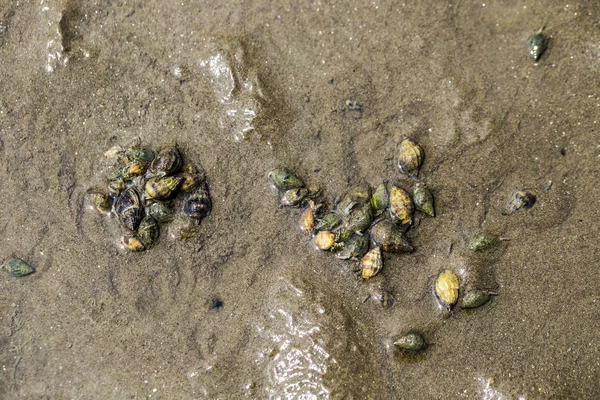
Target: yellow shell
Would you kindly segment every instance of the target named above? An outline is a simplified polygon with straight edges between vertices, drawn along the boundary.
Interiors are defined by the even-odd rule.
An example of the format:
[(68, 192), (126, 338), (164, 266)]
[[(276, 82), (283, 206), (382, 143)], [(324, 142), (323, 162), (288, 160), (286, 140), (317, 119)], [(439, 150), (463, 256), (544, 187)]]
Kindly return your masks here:
[(306, 234), (312, 234), (314, 227), (315, 222), (314, 217), (314, 212), (312, 208), (307, 208), (302, 214), (300, 220), (300, 229)]
[(458, 278), (454, 272), (450, 270), (445, 270), (440, 274), (436, 280), (435, 285), (435, 292), (438, 298), (443, 305), (450, 309), (455, 305), (458, 299), (459, 291), (459, 282)]
[(183, 192), (187, 192), (197, 187), (199, 183), (205, 180), (205, 174), (203, 170), (198, 171), (198, 170), (194, 165), (190, 164), (186, 164), (184, 167), (182, 177), (183, 177), (183, 181), (180, 188)]
[(145, 247), (142, 243), (136, 236), (129, 235), (125, 235), (121, 237), (121, 242), (125, 248), (131, 251), (136, 251), (134, 252), (146, 250), (145, 249)]
[(412, 221), (414, 210), (414, 205), (408, 193), (402, 189), (392, 185), (389, 196), (389, 207), (392, 218), (403, 225), (412, 223)]
[(415, 143), (409, 139), (405, 139), (400, 145), (398, 163), (398, 167), (403, 174), (417, 175), (420, 167), (423, 161), (423, 152), (420, 146)]
[(167, 199), (171, 197), (175, 194), (184, 178), (179, 176), (174, 176), (172, 177), (154, 177), (148, 180), (145, 185), (145, 194), (147, 199)]
[(327, 231), (321, 231), (314, 237), (314, 241), (317, 246), (320, 250), (328, 250), (334, 245), (335, 241), (335, 236), (336, 235), (331, 232)]
[(138, 160), (133, 160), (128, 166), (128, 171), (129, 176), (134, 176), (143, 175), (146, 171), (149, 165), (147, 162), (140, 161)]
[(381, 251), (379, 247), (375, 247), (366, 254), (363, 258), (361, 262), (362, 270), (362, 279), (368, 279), (378, 274), (381, 270), (383, 266), (382, 260)]

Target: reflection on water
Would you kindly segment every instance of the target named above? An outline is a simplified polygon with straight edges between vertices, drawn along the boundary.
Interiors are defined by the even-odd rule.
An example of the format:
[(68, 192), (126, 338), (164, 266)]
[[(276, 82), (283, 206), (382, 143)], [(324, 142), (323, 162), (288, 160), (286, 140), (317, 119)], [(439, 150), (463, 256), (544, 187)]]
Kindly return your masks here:
[(62, 43), (62, 36), (60, 32), (59, 25), (62, 17), (64, 2), (56, 0), (41, 0), (40, 4), (44, 23), (47, 27), (48, 40), (46, 44), (47, 60), (45, 68), (47, 72), (54, 72), (57, 67), (66, 65), (68, 61), (68, 57), (64, 56), (63, 52), (64, 50)]
[(259, 85), (258, 79), (255, 73), (248, 69), (246, 55), (240, 43), (234, 42), (232, 48), (225, 50), (221, 48), (215, 49), (213, 55), (200, 62), (200, 66), (209, 78), (217, 100), (223, 107), (220, 122), (221, 127), (232, 131), (236, 142), (246, 139), (255, 128), (254, 121), (262, 109), (261, 101), (264, 101), (263, 91)]
[(303, 290), (284, 280), (280, 280), (275, 286), (273, 294), (268, 299), (272, 305), (280, 304), (278, 308), (267, 314), (267, 327), (258, 329), (261, 335), (271, 341), (269, 359), (267, 364), (268, 384), (267, 391), (270, 399), (310, 399), (329, 398), (330, 391), (324, 381), (323, 376), (327, 373), (329, 364), (335, 362), (327, 350), (326, 338), (322, 329), (323, 316), (326, 312), (325, 308), (309, 300)]
[[(367, 351), (362, 327), (356, 325), (350, 309), (346, 309), (342, 304), (332, 299), (332, 295), (326, 288), (316, 289), (308, 281), (297, 279), (279, 278), (270, 288), (265, 299), (266, 312), (263, 324), (255, 325), (261, 340), (261, 350), (256, 362), (266, 374), (266, 394), (271, 399), (293, 399), (366, 398), (380, 382), (376, 372), (379, 366), (366, 359)], [(375, 372), (372, 374), (362, 375), (365, 370)]]
[[(487, 378), (479, 377), (478, 380), (483, 387), (481, 399), (484, 400), (510, 400), (515, 397), (508, 395), (501, 392), (497, 389), (493, 387), (494, 383), (494, 378)], [(518, 396), (517, 399), (520, 400), (524, 400), (527, 398), (524, 396)]]
[(282, 392), (287, 395), (302, 394), (306, 397), (312, 397), (319, 398), (328, 397), (329, 391), (324, 385), (322, 376), (327, 372), (327, 361), (330, 357), (329, 353), (317, 343), (316, 336), (320, 331), (319, 326), (308, 320), (300, 321), (295, 321), (292, 315), (280, 309), (277, 313), (281, 317), (285, 318), (289, 336), (274, 335), (273, 340), (279, 347), (279, 351), (271, 361), (269, 381), (273, 386), (283, 388)]

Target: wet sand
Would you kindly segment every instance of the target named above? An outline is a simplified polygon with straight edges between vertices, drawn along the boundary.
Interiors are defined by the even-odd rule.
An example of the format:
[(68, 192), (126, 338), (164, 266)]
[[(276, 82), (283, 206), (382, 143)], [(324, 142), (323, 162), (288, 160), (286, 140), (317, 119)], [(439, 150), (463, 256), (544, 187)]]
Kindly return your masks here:
[[(5, 0), (0, 6), (0, 175), (3, 185), (0, 203), (1, 263), (15, 255), (36, 267), (36, 274), (17, 279), (0, 270), (0, 398), (161, 398), (341, 398), (370, 399), (522, 398), (535, 399), (598, 398), (600, 380), (598, 230), (600, 39), (597, 2), (558, 3), (537, 1), (384, 3), (376, 2), (241, 2), (189, 3), (158, 1), (115, 2), (49, 1), (20, 3)], [(424, 218), (408, 234), (417, 251), (409, 255), (385, 255), (383, 272), (367, 284), (352, 271), (354, 264), (318, 250), (298, 228), (301, 209), (281, 208), (266, 175), (273, 167), (287, 166), (332, 197), (355, 187), (374, 187), (386, 180), (410, 189), (414, 183), (394, 167), (398, 144), (407, 136), (421, 143), (426, 155), (419, 176), (432, 190), (436, 200), (436, 219)], [(102, 154), (114, 145), (126, 145), (137, 138), (153, 148), (176, 143), (187, 156), (206, 169), (214, 210), (200, 225), (200, 237), (186, 241), (171, 239), (166, 230), (154, 249), (137, 254), (118, 248), (118, 223), (91, 210), (87, 189), (101, 184), (111, 165)], [(471, 312), (459, 311), (444, 319), (432, 291), (433, 278), (447, 267), (457, 271), (464, 287), (482, 287), (499, 293), (490, 303)], [(422, 358), (405, 363), (393, 353), (392, 336), (411, 328), (423, 331), (429, 345)], [(534, 208), (509, 216), (500, 215), (512, 192), (529, 187), (538, 196)], [(483, 230), (511, 239), (480, 256), (466, 250), (469, 239)], [(538, 64), (529, 57), (526, 40), (542, 26), (552, 40)], [(372, 299), (380, 286), (392, 292), (395, 302), (387, 309)], [(351, 110), (348, 101), (362, 105), (362, 111)]]

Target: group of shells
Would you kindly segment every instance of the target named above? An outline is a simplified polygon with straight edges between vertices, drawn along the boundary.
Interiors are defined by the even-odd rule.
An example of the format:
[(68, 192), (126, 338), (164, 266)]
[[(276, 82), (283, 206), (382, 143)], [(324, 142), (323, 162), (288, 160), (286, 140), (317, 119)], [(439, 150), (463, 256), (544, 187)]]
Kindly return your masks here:
[[(431, 192), (423, 183), (417, 183), (411, 193), (397, 185), (382, 183), (371, 192), (368, 188), (351, 190), (339, 198), (333, 200), (317, 201), (322, 197), (320, 191), (306, 188), (303, 180), (287, 168), (279, 168), (270, 172), (269, 176), (273, 183), (281, 192), (281, 206), (299, 206), (308, 205), (301, 215), (300, 226), (303, 232), (312, 236), (313, 241), (319, 250), (334, 252), (337, 259), (358, 260), (360, 264), (360, 272), (363, 279), (368, 280), (377, 275), (383, 268), (382, 251), (393, 253), (412, 253), (414, 249), (405, 234), (413, 224), (415, 210), (420, 211), (424, 216), (435, 217), (434, 200)], [(423, 149), (410, 139), (405, 139), (399, 146), (398, 168), (401, 172), (415, 178), (424, 158)]]
[[(160, 225), (172, 222), (176, 215), (174, 208), (179, 204), (182, 212), (189, 220), (191, 224), (198, 224), (211, 210), (211, 201), (204, 171), (200, 169), (184, 158), (177, 146), (167, 146), (156, 152), (149, 148), (134, 145), (126, 148), (116, 146), (105, 153), (106, 157), (117, 160), (108, 175), (106, 189), (93, 188), (89, 190), (95, 207), (102, 214), (114, 215), (124, 229), (120, 242), (129, 251), (141, 251), (148, 250), (156, 244), (160, 236)], [(181, 203), (177, 197), (184, 198)]]
[[(411, 192), (395, 184), (382, 183), (372, 191), (365, 189), (352, 190), (339, 198), (323, 200), (322, 194), (318, 189), (307, 188), (303, 180), (288, 168), (278, 168), (269, 172), (269, 178), (280, 193), (280, 204), (287, 207), (305, 207), (300, 218), (300, 228), (304, 233), (309, 234), (318, 249), (335, 253), (336, 258), (356, 261), (359, 265), (360, 276), (367, 282), (383, 270), (382, 252), (397, 253), (411, 253), (415, 250), (405, 233), (414, 225), (416, 210), (424, 217), (435, 217), (434, 198), (428, 187), (418, 180), (418, 173), (424, 159), (424, 152), (420, 145), (407, 138), (400, 143), (397, 167), (401, 173), (412, 178), (417, 182)], [(477, 308), (487, 303), (495, 293), (483, 289), (473, 288), (462, 290), (458, 276), (454, 271), (447, 269), (439, 273), (433, 286), (433, 292), (445, 312), (449, 314), (457, 304), (462, 309)], [(421, 333), (414, 329), (395, 338), (394, 343), (397, 349), (407, 354), (418, 353), (426, 347), (426, 342)], [(510, 215), (522, 209), (530, 208), (535, 202), (535, 196), (527, 190), (520, 190), (512, 195), (502, 212), (503, 215)], [(469, 250), (476, 252), (487, 251), (505, 239), (486, 232), (475, 236), (469, 243)]]

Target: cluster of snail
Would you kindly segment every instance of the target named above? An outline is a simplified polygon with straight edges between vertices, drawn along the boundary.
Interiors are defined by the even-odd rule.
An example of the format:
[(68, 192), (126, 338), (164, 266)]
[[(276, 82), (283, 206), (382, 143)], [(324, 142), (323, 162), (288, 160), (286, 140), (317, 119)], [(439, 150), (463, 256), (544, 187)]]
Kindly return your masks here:
[[(401, 253), (410, 253), (415, 250), (404, 233), (412, 227), (415, 209), (428, 217), (435, 217), (434, 200), (432, 193), (424, 184), (418, 181), (417, 176), (425, 155), (421, 147), (409, 138), (400, 143), (397, 166), (401, 172), (417, 181), (411, 196), (409, 192), (396, 185), (382, 183), (370, 194), (368, 189), (352, 190), (338, 199), (319, 202), (320, 191), (306, 187), (303, 180), (287, 168), (277, 168), (269, 173), (269, 177), (281, 194), (280, 203), (284, 206), (308, 206), (302, 213), (300, 220), (300, 230), (310, 235), (317, 249), (334, 252), (338, 259), (360, 260), (360, 274), (364, 280), (370, 280), (383, 269), (382, 252)], [(495, 293), (479, 289), (461, 290), (459, 279), (453, 270), (448, 269), (441, 272), (435, 280), (434, 292), (440, 304), (449, 313), (457, 303), (463, 309), (480, 307), (488, 302)], [(397, 348), (407, 354), (419, 353), (426, 345), (423, 335), (416, 331), (410, 331), (395, 338), (394, 343)], [(526, 189), (514, 193), (502, 214), (509, 215), (523, 208), (530, 208), (535, 202), (535, 196)], [(485, 251), (505, 239), (485, 232), (474, 237), (469, 244), (470, 251)], [(386, 296), (381, 296), (382, 304)]]
[[(300, 226), (305, 233), (312, 235), (313, 241), (319, 250), (335, 252), (336, 257), (343, 259), (360, 260), (362, 278), (367, 280), (378, 274), (383, 268), (382, 251), (394, 253), (410, 253), (415, 250), (405, 235), (406, 231), (412, 226), (415, 209), (430, 217), (435, 216), (433, 195), (423, 183), (417, 183), (412, 196), (405, 190), (396, 185), (382, 183), (370, 194), (369, 189), (352, 190), (337, 200), (321, 202), (316, 201), (320, 194), (318, 190), (308, 189), (300, 178), (287, 168), (279, 168), (270, 172), (269, 176), (273, 183), (281, 192), (281, 205), (286, 206), (294, 206), (309, 205), (301, 215)], [(419, 145), (409, 139), (405, 139), (400, 145), (399, 150), (398, 167), (402, 173), (415, 177), (423, 161), (423, 151)]]
[[(300, 226), (305, 233), (312, 235), (315, 244), (320, 250), (335, 252), (337, 258), (361, 260), (361, 275), (366, 281), (378, 274), (383, 268), (381, 251), (396, 253), (409, 253), (415, 251), (405, 234), (413, 223), (413, 216), (415, 209), (428, 216), (435, 217), (432, 193), (420, 182), (414, 187), (413, 200), (408, 192), (396, 185), (382, 183), (370, 194), (369, 189), (352, 190), (336, 200), (320, 203), (314, 200), (321, 195), (319, 191), (306, 188), (303, 180), (286, 168), (279, 168), (270, 172), (269, 176), (275, 186), (282, 191), (280, 203), (284, 206), (292, 206), (309, 205), (301, 215)], [(423, 152), (420, 146), (411, 140), (407, 139), (401, 143), (398, 164), (400, 171), (411, 176), (415, 176), (423, 161)]]
[(107, 157), (116, 159), (116, 163), (107, 177), (107, 190), (90, 189), (96, 209), (101, 213), (115, 215), (125, 230), (120, 242), (127, 249), (133, 251), (142, 251), (151, 248), (160, 236), (160, 224), (171, 223), (175, 217), (173, 207), (179, 194), (183, 194), (182, 212), (192, 221), (200, 222), (211, 210), (211, 200), (204, 172), (185, 160), (176, 146), (169, 146), (162, 149), (157, 153), (150, 149), (135, 145), (124, 149), (118, 145), (105, 153)]

